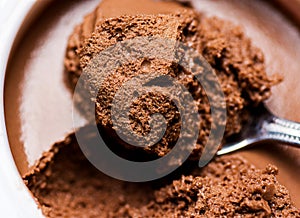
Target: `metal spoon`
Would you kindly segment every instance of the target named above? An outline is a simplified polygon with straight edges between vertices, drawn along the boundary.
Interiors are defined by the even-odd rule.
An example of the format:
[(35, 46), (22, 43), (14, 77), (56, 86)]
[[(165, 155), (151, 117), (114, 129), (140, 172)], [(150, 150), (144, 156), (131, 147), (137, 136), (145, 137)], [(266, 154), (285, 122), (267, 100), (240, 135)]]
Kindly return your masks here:
[(300, 123), (295, 122), (283, 119), (278, 117), (274, 115), (262, 104), (256, 110), (251, 113), (251, 118), (247, 124), (243, 128), (240, 134), (236, 136), (230, 138), (233, 138), (220, 149), (217, 153), (217, 155), (221, 155), (233, 152), (241, 149), (248, 146), (253, 145), (259, 142), (266, 141), (275, 141), (290, 145), (296, 147), (300, 147)]

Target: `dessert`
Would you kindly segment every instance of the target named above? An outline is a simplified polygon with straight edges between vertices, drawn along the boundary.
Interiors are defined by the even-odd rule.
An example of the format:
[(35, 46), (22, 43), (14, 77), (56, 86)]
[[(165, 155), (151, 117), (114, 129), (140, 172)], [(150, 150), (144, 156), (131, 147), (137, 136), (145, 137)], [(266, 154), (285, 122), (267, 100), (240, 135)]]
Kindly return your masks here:
[[(63, 141), (55, 144), (24, 177), (24, 181), (36, 199), (46, 217), (203, 217), (238, 216), (251, 217), (255, 216), (268, 217), (276, 216), (293, 217), (300, 216), (299, 211), (293, 204), (287, 190), (276, 181), (277, 170), (275, 166), (268, 165), (265, 170), (258, 170), (237, 154), (216, 158), (205, 168), (199, 169), (196, 162), (191, 160), (175, 172), (160, 180), (146, 183), (131, 183), (116, 180), (108, 177), (95, 168), (81, 152), (73, 132)], [(264, 58), (260, 50), (252, 46), (251, 41), (244, 34), (241, 28), (218, 18), (208, 18), (191, 9), (176, 3), (153, 2), (149, 0), (136, 1), (128, 0), (120, 1), (104, 0), (96, 9), (84, 19), (83, 23), (76, 27), (69, 40), (65, 61), (67, 83), (70, 88), (74, 89), (84, 67), (89, 64), (92, 57), (117, 42), (136, 37), (153, 35), (175, 39), (187, 44), (203, 55), (212, 66), (218, 76), (226, 98), (228, 117), (225, 137), (240, 132), (243, 121), (248, 118), (247, 112), (269, 97), (271, 86), (278, 82), (279, 78), (268, 78), (265, 71)], [(162, 113), (170, 124), (163, 139), (153, 146), (144, 148), (140, 156), (140, 152), (121, 142), (113, 131), (109, 106), (118, 87), (135, 75), (159, 71), (163, 74), (176, 78), (189, 89), (198, 105), (202, 120), (197, 146), (193, 156), (198, 157), (207, 139), (211, 123), (209, 105), (203, 89), (187, 76), (187, 72), (176, 64), (157, 59), (149, 60), (143, 59), (123, 65), (116, 69), (105, 82), (100, 91), (106, 95), (97, 95), (96, 120), (100, 130), (109, 140), (115, 151), (130, 156), (143, 158), (150, 154), (158, 156), (163, 156), (170, 151), (178, 136), (179, 117), (175, 105), (164, 96), (156, 93), (148, 93), (133, 102), (130, 117), (135, 131), (143, 136), (149, 131), (148, 116), (154, 113)], [(94, 137), (89, 135), (89, 129), (86, 127), (79, 130), (84, 132), (88, 143)], [(81, 104), (80, 110), (85, 110), (83, 101)], [(92, 73), (92, 78), (98, 80)]]
[[(105, 6), (109, 0), (102, 2), (92, 14), (88, 15), (82, 24), (76, 28), (69, 40), (65, 61), (66, 71), (69, 86), (73, 88), (85, 67), (90, 64), (92, 59), (101, 52), (118, 42), (140, 37), (152, 36), (177, 40), (188, 45), (204, 56), (216, 73), (225, 96), (227, 108), (227, 120), (225, 138), (240, 132), (243, 122), (249, 118), (247, 112), (270, 97), (270, 88), (281, 80), (277, 77), (269, 78), (266, 73), (263, 54), (259, 49), (253, 46), (250, 40), (246, 37), (241, 28), (216, 17), (208, 18), (191, 9), (172, 3), (176, 10), (166, 11), (137, 11), (135, 15), (126, 12), (124, 8), (116, 14), (116, 10), (109, 18), (102, 16), (103, 11), (107, 11)], [(189, 90), (195, 100), (201, 120), (199, 136), (192, 157), (199, 157), (203, 148), (207, 141), (210, 131), (211, 121), (210, 106), (204, 90), (194, 78), (179, 65), (171, 62), (154, 59), (143, 59), (127, 63), (112, 72), (99, 91), (95, 101), (96, 105), (96, 122), (105, 135), (110, 135), (111, 144), (138, 149), (120, 139), (113, 128), (113, 123), (111, 117), (111, 107), (115, 94), (122, 85), (133, 77), (146, 73), (152, 74), (156, 72), (174, 77)], [(131, 106), (130, 117), (131, 127), (136, 134), (144, 136), (150, 131), (149, 116), (156, 113), (162, 113), (166, 118), (168, 127), (164, 136), (159, 142), (153, 145), (143, 147), (144, 151), (157, 156), (163, 156), (171, 150), (179, 137), (180, 123), (180, 116), (175, 106), (165, 96), (154, 93), (149, 93), (139, 97)], [(82, 94), (80, 98), (75, 98), (79, 109), (84, 113), (89, 110), (84, 108), (89, 98)], [(97, 74), (89, 72), (88, 77), (93, 83), (97, 83)], [(151, 0), (140, 3), (143, 4), (154, 4)], [(90, 16), (94, 16), (93, 23)], [(156, 98), (155, 102), (151, 99)], [(87, 34), (85, 29), (89, 30)]]
[[(288, 192), (285, 187), (279, 184), (276, 178), (277, 171), (276, 167), (269, 165), (263, 170), (257, 169), (238, 155), (232, 155), (215, 158), (209, 165), (202, 169), (196, 167), (185, 166), (179, 171), (161, 180), (144, 183), (130, 183), (113, 179), (98, 171), (86, 158), (81, 151), (75, 139), (75, 135), (71, 134), (62, 142), (56, 143), (51, 150), (45, 153), (36, 165), (23, 179), (35, 197), (44, 214), (48, 217), (218, 217), (222, 216), (229, 217), (239, 216), (246, 217), (300, 217), (300, 212), (292, 203)], [(79, 131), (88, 131), (88, 129), (82, 129)]]
[(71, 34), (68, 42), (65, 60), (66, 76), (67, 85), (73, 90), (76, 85), (77, 81), (82, 72), (79, 62), (79, 58), (77, 54), (77, 50), (83, 45), (84, 40), (91, 36), (92, 32), (96, 29), (97, 24), (108, 18), (121, 16), (127, 14), (125, 15), (148, 14), (162, 14), (171, 13), (178, 10), (183, 9), (181, 5), (174, 2), (157, 2), (146, 0), (137, 1), (129, 0), (117, 1), (119, 0), (105, 0), (100, 3), (98, 7), (84, 18), (83, 22), (75, 27), (73, 33)]

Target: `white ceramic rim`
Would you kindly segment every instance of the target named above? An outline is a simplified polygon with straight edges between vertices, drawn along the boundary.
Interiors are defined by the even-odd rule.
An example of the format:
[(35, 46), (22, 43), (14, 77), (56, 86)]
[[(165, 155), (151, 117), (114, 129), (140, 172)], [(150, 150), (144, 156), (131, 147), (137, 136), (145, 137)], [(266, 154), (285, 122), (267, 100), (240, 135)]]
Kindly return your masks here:
[(4, 111), (4, 82), (6, 69), (8, 60), (13, 44), (26, 16), (37, 1), (31, 0), (1, 0), (0, 5), (0, 73), (0, 88), (1, 92), (0, 99), (0, 174), (0, 217), (18, 218), (23, 217), (27, 218), (44, 217), (22, 179), (17, 169), (10, 149), (6, 129)]

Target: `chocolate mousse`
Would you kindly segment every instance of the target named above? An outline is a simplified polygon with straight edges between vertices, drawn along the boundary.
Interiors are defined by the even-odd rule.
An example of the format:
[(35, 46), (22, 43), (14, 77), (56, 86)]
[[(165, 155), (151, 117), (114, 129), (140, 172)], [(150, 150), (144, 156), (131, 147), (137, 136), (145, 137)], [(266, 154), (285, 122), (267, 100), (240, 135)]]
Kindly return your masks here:
[(89, 38), (96, 28), (98, 23), (102, 22), (106, 19), (114, 17), (118, 17), (123, 15), (152, 14), (168, 14), (173, 12), (182, 10), (184, 8), (182, 5), (175, 2), (167, 2), (147, 0), (133, 1), (135, 0), (103, 0), (95, 9), (94, 11), (89, 14), (85, 16), (83, 22), (75, 27), (73, 33), (71, 34), (68, 42), (65, 60), (66, 76), (67, 85), (73, 90), (76, 85), (77, 81), (82, 72), (79, 62), (79, 58), (77, 54), (77, 50), (83, 46), (83, 41)]
[[(139, 37), (152, 36), (176, 40), (186, 44), (202, 55), (212, 67), (217, 75), (224, 94), (227, 107), (227, 121), (225, 133), (225, 138), (240, 132), (243, 122), (249, 118), (248, 111), (270, 97), (272, 86), (280, 81), (279, 77), (268, 78), (265, 69), (264, 56), (260, 50), (252, 45), (250, 39), (245, 36), (241, 27), (215, 17), (209, 18), (204, 16), (192, 9), (171, 3), (174, 10), (143, 11), (139, 9), (133, 16), (132, 11), (127, 13), (125, 9), (111, 15), (102, 16), (103, 11), (108, 11), (105, 7), (107, 0), (102, 2), (92, 14), (88, 15), (82, 24), (76, 28), (69, 40), (65, 61), (66, 71), (69, 86), (74, 88), (84, 68), (91, 63), (92, 59), (101, 52), (117, 43)], [(210, 106), (205, 91), (197, 81), (183, 67), (176, 63), (154, 59), (143, 59), (127, 63), (114, 70), (100, 88), (95, 100), (96, 106), (96, 121), (102, 131), (111, 138), (112, 144), (127, 147), (136, 147), (120, 140), (114, 130), (111, 115), (111, 107), (115, 94), (123, 84), (135, 76), (155, 72), (173, 77), (186, 87), (192, 95), (197, 106), (201, 120), (199, 136), (192, 157), (199, 157), (209, 135), (212, 120)], [(166, 117), (168, 127), (164, 136), (157, 144), (143, 147), (146, 152), (162, 157), (170, 151), (178, 139), (180, 132), (180, 116), (175, 106), (165, 96), (154, 93), (149, 93), (142, 96), (132, 104), (130, 114), (131, 126), (135, 133), (144, 136), (150, 131), (149, 116), (156, 113), (164, 114), (169, 113)], [(80, 98), (75, 98), (79, 109), (84, 113), (89, 110), (85, 108), (86, 102), (91, 100), (83, 93)], [(98, 76), (89, 71), (88, 77), (92, 84), (97, 84)], [(150, 0), (142, 3), (151, 5), (154, 3)], [(159, 4), (167, 4), (155, 2), (160, 9)]]
[[(76, 141), (75, 135), (71, 134), (62, 142), (56, 143), (49, 152), (45, 152), (33, 169), (25, 176), (24, 180), (46, 217), (222, 217), (300, 217), (300, 211), (292, 204), (288, 190), (277, 182), (276, 175), (278, 171), (275, 166), (269, 165), (263, 170), (259, 170), (238, 155), (232, 155), (215, 158), (209, 165), (201, 169), (196, 166), (184, 166), (178, 171), (161, 180), (144, 183), (130, 183), (113, 179), (103, 174), (88, 161), (81, 151)], [(82, 129), (79, 131), (88, 131), (88, 129)]]
[[(24, 180), (46, 217), (257, 217), (300, 217), (300, 212), (293, 204), (286, 188), (279, 184), (276, 178), (278, 171), (274, 165), (268, 165), (263, 171), (256, 168), (238, 155), (231, 155), (214, 158), (206, 167), (200, 169), (192, 158), (173, 173), (159, 180), (145, 183), (134, 183), (121, 181), (108, 177), (92, 165), (82, 152), (76, 140), (76, 136), (73, 132), (64, 141), (56, 143), (49, 151), (44, 153), (33, 168), (24, 176)], [(190, 46), (205, 58), (212, 67), (218, 77), (225, 96), (227, 107), (227, 120), (225, 138), (240, 132), (243, 122), (249, 117), (248, 112), (269, 97), (271, 87), (281, 81), (277, 77), (269, 78), (266, 74), (263, 54), (258, 48), (254, 47), (241, 28), (219, 18), (213, 17), (206, 17), (192, 9), (173, 2), (155, 2), (150, 0), (130, 1), (103, 0), (93, 12), (86, 16), (83, 22), (75, 28), (69, 39), (65, 61), (65, 75), (68, 86), (73, 90), (84, 69), (96, 55), (117, 43), (140, 36), (156, 36), (177, 40)], [(145, 135), (149, 130), (148, 117), (155, 113), (163, 114), (169, 124), (163, 139), (153, 146), (143, 148), (141, 153), (120, 140), (114, 131), (112, 122), (110, 105), (119, 87), (134, 76), (156, 72), (173, 77), (186, 87), (191, 93), (198, 107), (198, 111), (201, 117), (200, 131), (193, 157), (199, 156), (208, 137), (211, 123), (210, 107), (204, 90), (184, 68), (175, 63), (153, 58), (129, 62), (115, 69), (103, 83), (95, 100), (96, 105), (96, 121), (100, 130), (113, 146), (116, 153), (120, 152), (126, 156), (135, 155), (143, 158), (148, 155), (163, 156), (169, 152), (179, 136), (181, 123), (176, 105), (165, 96), (154, 92), (145, 94), (132, 103), (130, 113), (131, 125), (136, 134)], [(86, 143), (94, 140), (87, 126), (79, 130), (86, 139)], [(78, 109), (85, 113), (84, 101), (91, 101), (83, 97), (77, 100), (79, 104)], [(89, 78), (97, 83), (98, 77), (90, 71)]]

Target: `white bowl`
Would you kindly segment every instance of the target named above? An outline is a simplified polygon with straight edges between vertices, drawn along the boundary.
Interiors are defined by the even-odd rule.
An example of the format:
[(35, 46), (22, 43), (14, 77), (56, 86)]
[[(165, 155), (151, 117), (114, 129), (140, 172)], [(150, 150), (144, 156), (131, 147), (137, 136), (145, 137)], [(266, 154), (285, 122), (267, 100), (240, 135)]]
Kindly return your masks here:
[(0, 3), (0, 59), (0, 85), (1, 89), (0, 106), (0, 158), (1, 162), (0, 167), (0, 217), (9, 217), (13, 218), (26, 217), (43, 217), (41, 211), (38, 207), (32, 196), (25, 185), (17, 169), (13, 158), (11, 152), (8, 141), (5, 123), (4, 112), (4, 100), (3, 98), (5, 73), (9, 56), (18, 33), (22, 24), (25, 19), (30, 19), (28, 16), (36, 1), (30, 0), (21, 1), (17, 0), (2, 0)]

